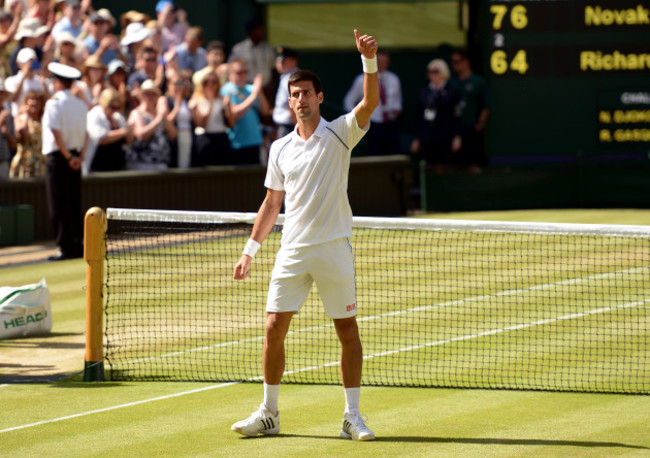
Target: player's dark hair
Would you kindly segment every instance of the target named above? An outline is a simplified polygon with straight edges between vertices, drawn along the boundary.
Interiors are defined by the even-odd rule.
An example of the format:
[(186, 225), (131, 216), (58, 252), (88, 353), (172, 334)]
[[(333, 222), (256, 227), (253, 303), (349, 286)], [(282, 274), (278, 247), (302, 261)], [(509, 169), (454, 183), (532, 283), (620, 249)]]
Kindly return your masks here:
[(322, 87), (321, 82), (318, 76), (314, 72), (307, 70), (298, 70), (289, 77), (288, 83), (289, 93), (291, 85), (303, 81), (312, 81), (316, 94), (322, 92)]

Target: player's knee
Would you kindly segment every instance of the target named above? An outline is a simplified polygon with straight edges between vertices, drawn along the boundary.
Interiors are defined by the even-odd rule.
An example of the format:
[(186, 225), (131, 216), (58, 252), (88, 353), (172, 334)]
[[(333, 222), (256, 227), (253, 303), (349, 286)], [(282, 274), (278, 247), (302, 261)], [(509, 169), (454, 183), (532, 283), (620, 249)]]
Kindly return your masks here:
[(357, 323), (354, 318), (335, 320), (335, 326), (337, 330), (337, 333), (342, 344), (343, 345), (361, 345)]
[(288, 329), (288, 325), (283, 317), (278, 316), (278, 314), (271, 314), (268, 318), (266, 323), (265, 332), (267, 341), (274, 342), (283, 341), (286, 335)]

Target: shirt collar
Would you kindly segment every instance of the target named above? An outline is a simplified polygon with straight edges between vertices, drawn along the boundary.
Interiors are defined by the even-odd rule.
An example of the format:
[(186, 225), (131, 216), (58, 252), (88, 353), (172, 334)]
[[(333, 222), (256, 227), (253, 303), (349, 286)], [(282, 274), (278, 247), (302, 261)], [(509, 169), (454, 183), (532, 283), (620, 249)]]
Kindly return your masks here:
[(293, 135), (299, 140), (305, 142), (309, 141), (312, 137), (316, 137), (321, 138), (325, 134), (325, 130), (329, 124), (328, 120), (327, 122), (321, 115), (317, 128), (309, 139), (305, 140), (298, 134), (298, 128), (297, 123), (294, 127)]

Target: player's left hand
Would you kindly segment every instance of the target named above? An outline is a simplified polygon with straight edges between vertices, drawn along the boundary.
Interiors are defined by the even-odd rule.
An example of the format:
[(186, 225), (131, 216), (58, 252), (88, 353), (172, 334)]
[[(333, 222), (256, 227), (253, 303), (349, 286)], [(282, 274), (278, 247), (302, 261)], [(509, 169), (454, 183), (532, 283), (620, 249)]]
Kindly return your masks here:
[(367, 35), (361, 35), (359, 31), (355, 28), (354, 32), (356, 40), (356, 44), (359, 52), (366, 58), (372, 58), (375, 56), (378, 49), (378, 44), (374, 37)]
[(248, 277), (250, 273), (250, 269), (252, 258), (247, 255), (242, 255), (239, 261), (234, 268), (233, 273), (233, 278), (237, 280), (243, 280)]

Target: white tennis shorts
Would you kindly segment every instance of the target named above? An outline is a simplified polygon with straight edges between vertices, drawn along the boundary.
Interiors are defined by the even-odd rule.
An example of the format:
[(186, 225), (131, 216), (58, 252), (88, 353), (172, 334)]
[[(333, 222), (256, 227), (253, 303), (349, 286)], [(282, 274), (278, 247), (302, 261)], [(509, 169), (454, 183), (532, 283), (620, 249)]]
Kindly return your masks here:
[(356, 315), (356, 294), (354, 260), (353, 251), (348, 238), (340, 238), (330, 242), (299, 248), (280, 249), (277, 255), (271, 278), (267, 300), (266, 312), (298, 312), (306, 300), (314, 281), (326, 313), (332, 319), (348, 318)]

